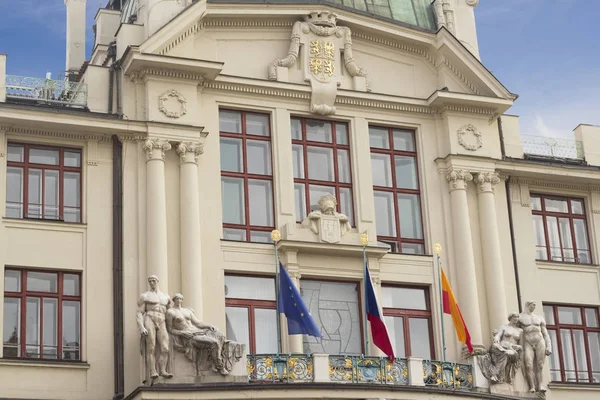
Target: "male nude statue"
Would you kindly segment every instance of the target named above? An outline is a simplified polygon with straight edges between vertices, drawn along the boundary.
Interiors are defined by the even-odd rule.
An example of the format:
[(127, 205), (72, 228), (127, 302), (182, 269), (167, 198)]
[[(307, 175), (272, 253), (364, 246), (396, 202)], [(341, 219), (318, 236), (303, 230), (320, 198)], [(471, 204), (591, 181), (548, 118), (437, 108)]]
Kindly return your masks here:
[(526, 311), (519, 315), (518, 325), (523, 329), (524, 333), (523, 350), (524, 348), (524, 372), (531, 392), (547, 392), (542, 383), (542, 374), (545, 357), (552, 353), (550, 338), (546, 328), (544, 317), (532, 314), (537, 304), (533, 301), (528, 301), (525, 303)]
[(160, 354), (158, 361), (160, 376), (169, 378), (174, 376), (166, 370), (168, 358), (169, 340), (165, 322), (165, 314), (170, 305), (170, 299), (168, 295), (160, 291), (158, 287), (158, 279), (154, 274), (147, 279), (151, 290), (141, 294), (138, 300), (137, 321), (138, 327), (142, 336), (141, 340), (145, 340), (145, 358), (147, 371), (150, 373), (150, 378), (154, 379), (159, 376), (156, 370), (155, 349), (158, 344)]

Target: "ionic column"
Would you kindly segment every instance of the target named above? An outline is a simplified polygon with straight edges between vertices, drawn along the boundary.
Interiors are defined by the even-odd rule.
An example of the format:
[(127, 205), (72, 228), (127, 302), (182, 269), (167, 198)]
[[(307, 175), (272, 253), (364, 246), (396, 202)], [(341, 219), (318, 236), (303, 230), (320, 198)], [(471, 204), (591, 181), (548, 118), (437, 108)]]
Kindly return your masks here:
[(198, 175), (198, 167), (197, 163), (199, 155), (203, 153), (203, 147), (202, 143), (180, 142), (177, 146), (176, 150), (180, 157), (180, 245), (182, 293), (185, 297), (187, 306), (194, 309), (196, 316), (201, 320), (203, 314), (202, 289), (202, 277), (200, 217), (200, 205)]
[(147, 269), (148, 275), (156, 275), (160, 280), (160, 284), (161, 288), (165, 293), (169, 293), (168, 278), (167, 239), (167, 223), (166, 200), (165, 177), (165, 168), (164, 164), (165, 152), (171, 149), (171, 145), (166, 140), (155, 138), (147, 138), (143, 144), (143, 148), (147, 155), (146, 170), (146, 235)]
[(507, 318), (508, 314), (507, 309), (503, 270), (494, 195), (494, 186), (500, 182), (498, 174), (494, 173), (478, 173), (475, 178), (475, 182), (477, 185), (480, 230), (483, 253), (485, 285), (488, 301), (488, 308), (489, 322), (491, 327), (495, 327), (507, 323)]
[(452, 169), (445, 175), (449, 185), (453, 232), (453, 238), (456, 266), (456, 270), (459, 274), (458, 285), (458, 298), (461, 311), (470, 333), (473, 345), (482, 345), (482, 334), (477, 286), (475, 263), (472, 245), (472, 239), (467, 198), (467, 185), (473, 178), (469, 172), (461, 170)]

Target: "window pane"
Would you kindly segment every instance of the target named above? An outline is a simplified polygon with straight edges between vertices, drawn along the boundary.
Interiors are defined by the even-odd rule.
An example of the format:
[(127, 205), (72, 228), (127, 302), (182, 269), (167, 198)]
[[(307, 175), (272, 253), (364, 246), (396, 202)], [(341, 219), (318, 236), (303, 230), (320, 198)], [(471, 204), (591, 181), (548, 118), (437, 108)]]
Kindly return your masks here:
[(244, 188), (243, 179), (239, 178), (221, 177), (222, 185), (222, 207), (223, 205), (222, 215), (224, 223), (241, 224), (245, 224), (244, 192)]
[(384, 321), (386, 325), (390, 338), (394, 353), (397, 358), (402, 358), (406, 357), (405, 347), (404, 328), (403, 317), (384, 316)]
[(589, 352), (590, 356), (593, 375), (593, 383), (600, 383), (600, 332), (588, 332), (588, 336)]
[(395, 156), (395, 162), (396, 184), (398, 188), (418, 189), (416, 161), (414, 157), (399, 156)]
[(59, 219), (59, 171), (45, 170), (44, 173), (44, 217), (48, 218)]
[(80, 287), (79, 280), (79, 275), (71, 274), (63, 274), (63, 295), (70, 296), (80, 296), (79, 287)]
[(273, 226), (273, 204), (272, 185), (271, 181), (249, 179), (248, 181), (250, 225), (261, 226)]
[(546, 222), (547, 223), (548, 235), (551, 253), (551, 261), (563, 261), (562, 256), (559, 237), (558, 225), (556, 217), (547, 217)]
[(11, 218), (22, 218), (23, 188), (23, 168), (7, 167), (6, 194), (6, 217)]
[(20, 321), (21, 317), (20, 312), (20, 299), (16, 298), (11, 298), (5, 297), (4, 300), (3, 323), (3, 353), (4, 357), (16, 357), (20, 356), (20, 351), (19, 347), (20, 339)]
[(555, 324), (554, 319), (553, 309), (555, 309), (551, 306), (545, 306), (544, 304), (543, 309), (544, 317), (547, 325), (553, 325)]
[(349, 152), (346, 150), (337, 149), (338, 174), (338, 181), (344, 183), (350, 183), (351, 181), (350, 161), (349, 156)]
[(27, 297), (26, 304), (26, 357), (35, 358), (39, 358), (39, 340), (40, 332), (39, 328), (40, 314), (40, 299), (38, 298)]
[(301, 121), (302, 120), (293, 118), (292, 120), (291, 118), (291, 135), (293, 140), (302, 140), (302, 126)]
[(21, 272), (13, 270), (5, 270), (4, 275), (4, 292), (21, 292)]
[(63, 301), (62, 329), (63, 359), (68, 360), (80, 360), (80, 303), (77, 301)]
[(408, 243), (402, 243), (401, 248), (401, 253), (406, 254), (424, 254), (424, 247), (422, 244)]
[(69, 151), (65, 150), (64, 153), (64, 166), (69, 167), (80, 167), (81, 165), (81, 153), (79, 152)]
[(57, 340), (58, 326), (58, 299), (48, 298), (44, 298), (43, 303), (43, 358), (56, 359), (58, 356), (58, 344)]
[(240, 229), (224, 228), (223, 231), (223, 237), (225, 240), (246, 241), (246, 230)]
[(567, 201), (565, 200), (544, 198), (544, 200), (546, 211), (551, 212), (559, 212), (566, 213), (568, 212), (568, 208)]
[(336, 124), (336, 143), (340, 145), (348, 145), (348, 138), (347, 125), (345, 124)]
[(41, 203), (42, 205), (42, 170), (33, 169), (29, 169), (28, 184), (28, 200), (29, 204), (27, 213), (29, 218), (41, 218), (42, 216)]
[(371, 157), (372, 177), (374, 186), (379, 186), (392, 187), (392, 178), (390, 160), (390, 156), (386, 154), (381, 154), (371, 153)]
[(220, 128), (219, 128), (221, 132), (236, 133), (241, 133), (241, 113), (233, 111), (220, 110), (219, 113), (220, 124)]
[(575, 256), (574, 252), (569, 220), (568, 218), (559, 218), (559, 222), (560, 232), (563, 250), (564, 260), (566, 262), (575, 262)]
[(583, 207), (583, 202), (580, 200), (571, 200), (571, 207), (572, 213), (577, 214), (584, 214)]
[(80, 222), (80, 173), (68, 172), (64, 172), (64, 192), (63, 196), (64, 200), (64, 213), (63, 217), (65, 222)]
[(254, 313), (255, 319), (255, 328), (256, 353), (261, 354), (267, 353), (268, 354), (276, 353), (278, 348), (277, 341), (276, 327), (277, 325), (276, 309), (255, 309)]
[(328, 143), (332, 143), (332, 125), (330, 122), (313, 120), (306, 120), (306, 137), (307, 141), (323, 142)]
[(316, 339), (311, 336), (304, 335), (304, 352), (308, 354), (315, 353), (338, 354), (362, 354), (361, 317), (358, 300), (357, 283), (312, 281), (301, 279), (302, 296), (312, 316), (323, 334), (323, 339)]
[(297, 221), (302, 221), (306, 216), (306, 205), (305, 186), (304, 184), (296, 183), (295, 182), (294, 187), (295, 208), (296, 218)]
[(548, 333), (551, 340), (552, 345), (552, 349), (554, 350), (550, 356), (550, 361), (551, 381), (562, 381), (560, 363), (557, 338), (556, 331), (554, 330), (548, 330)]
[(250, 352), (250, 336), (248, 322), (249, 324), (248, 315), (248, 309), (237, 307), (226, 307), (226, 331), (227, 339), (240, 343), (245, 344), (248, 352)]
[(563, 360), (565, 371), (566, 380), (572, 382), (576, 382), (575, 369), (574, 351), (573, 349), (571, 335), (571, 330), (567, 329), (561, 329), (560, 331), (562, 348), (563, 352)]
[(12, 162), (23, 162), (24, 160), (24, 147), (19, 145), (8, 144), (7, 155), (7, 161)]
[(564, 324), (575, 324), (580, 325), (582, 324), (581, 315), (581, 311), (579, 308), (571, 307), (558, 307), (558, 315), (559, 323)]
[(271, 234), (270, 232), (260, 231), (251, 231), (250, 234), (250, 242), (267, 243), (272, 243)]
[(396, 220), (394, 206), (393, 193), (377, 191), (374, 191), (374, 201), (376, 217), (376, 231), (378, 236), (396, 237)]
[(352, 194), (351, 189), (347, 188), (340, 188), (340, 194), (339, 199), (340, 209), (341, 213), (347, 216), (351, 225), (354, 225), (352, 201)]
[(387, 286), (382, 286), (381, 290), (382, 296), (382, 306), (388, 308), (410, 309), (417, 310), (427, 310), (426, 292), (424, 289)]
[(536, 260), (547, 260), (547, 252), (545, 238), (545, 234), (543, 222), (543, 217), (539, 215), (532, 215), (534, 230), (536, 245)]
[(420, 210), (419, 196), (417, 195), (398, 193), (398, 211), (400, 219), (400, 233), (402, 238), (409, 238), (422, 239), (421, 217)]
[(308, 174), (308, 178), (313, 180), (334, 181), (333, 149), (309, 146), (307, 148)]
[(37, 272), (27, 272), (27, 291), (42, 292), (57, 293), (57, 273)]
[(534, 210), (541, 211), (542, 209), (541, 205), (541, 201), (540, 197), (531, 196), (530, 201), (532, 210)]
[(393, 133), (394, 150), (405, 151), (409, 151), (414, 152), (415, 150), (413, 132), (409, 131), (399, 130), (394, 130)]
[(222, 171), (239, 172), (243, 172), (243, 164), (242, 143), (242, 139), (236, 139), (221, 137), (220, 140), (220, 157), (221, 169)]
[(411, 342), (410, 344), (411, 348), (411, 355), (425, 359), (431, 359), (430, 335), (429, 334), (429, 322), (427, 319), (419, 318), (409, 318), (409, 326)]
[(59, 165), (59, 150), (55, 149), (44, 149), (30, 148), (29, 153), (29, 162), (31, 163), (53, 165)]
[(390, 149), (388, 129), (385, 128), (369, 127), (369, 133), (370, 147), (373, 148)]
[(598, 327), (598, 322), (597, 309), (587, 308), (585, 310), (586, 326), (591, 327)]
[(246, 140), (247, 150), (247, 164), (248, 173), (252, 174), (271, 175), (271, 155), (270, 142), (265, 141)]
[(293, 163), (293, 168), (294, 178), (304, 178), (304, 160), (303, 149), (302, 145), (292, 145)]
[(585, 264), (591, 263), (591, 258), (588, 243), (587, 232), (585, 220), (581, 219), (573, 219), (573, 226), (575, 234), (575, 239), (577, 250), (577, 262)]
[(225, 297), (228, 298), (249, 299), (256, 300), (270, 300), (275, 301), (275, 278), (251, 277), (245, 276), (225, 275)]
[(583, 330), (573, 330), (573, 339), (575, 348), (577, 365), (577, 370), (578, 380), (581, 382), (589, 382), (588, 368), (585, 347), (584, 334)]
[(262, 114), (256, 114), (246, 113), (246, 129), (247, 134), (257, 135), (264, 136), (269, 136), (269, 116)]
[(319, 210), (318, 204), (318, 200), (323, 196), (330, 194), (335, 196), (335, 188), (331, 187), (315, 185), (309, 185), (309, 193), (310, 211)]

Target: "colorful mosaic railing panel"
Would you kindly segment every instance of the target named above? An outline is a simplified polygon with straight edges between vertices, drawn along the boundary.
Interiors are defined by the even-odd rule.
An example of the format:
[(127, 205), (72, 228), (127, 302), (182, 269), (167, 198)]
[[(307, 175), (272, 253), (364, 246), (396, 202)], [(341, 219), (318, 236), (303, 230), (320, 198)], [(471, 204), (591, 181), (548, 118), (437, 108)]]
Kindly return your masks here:
[(255, 354), (247, 356), (247, 366), (248, 378), (250, 382), (313, 382), (313, 361), (312, 356), (304, 355), (292, 355)]
[(329, 356), (329, 377), (332, 382), (357, 383), (372, 383), (396, 385), (408, 385), (408, 367), (405, 359), (397, 359), (393, 362), (386, 358), (374, 357), (352, 356)]
[(424, 381), (427, 386), (435, 386), (443, 388), (448, 388), (469, 390), (473, 388), (473, 375), (472, 366), (468, 364), (463, 364), (448, 362), (424, 360), (423, 363), (423, 377)]
[(41, 103), (57, 104), (66, 106), (85, 107), (87, 104), (87, 84), (79, 82), (73, 82), (66, 80), (58, 80), (18, 76), (12, 75), (6, 75), (5, 80), (7, 98), (32, 100)]
[(557, 158), (577, 159), (580, 160), (584, 158), (583, 145), (582, 141), (570, 140), (561, 138), (527, 135), (521, 135), (521, 142), (524, 154), (543, 156)]

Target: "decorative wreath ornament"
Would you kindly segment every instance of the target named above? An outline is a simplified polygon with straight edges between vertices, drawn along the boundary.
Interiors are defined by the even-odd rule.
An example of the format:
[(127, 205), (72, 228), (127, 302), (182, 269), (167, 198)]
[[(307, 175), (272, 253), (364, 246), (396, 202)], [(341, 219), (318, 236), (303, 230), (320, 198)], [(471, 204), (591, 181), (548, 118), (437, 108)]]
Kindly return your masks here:
[[(187, 113), (187, 101), (184, 96), (175, 90), (172, 89), (165, 92), (159, 96), (159, 110), (169, 118), (179, 118)], [(170, 97), (176, 98), (180, 105), (179, 110), (171, 110), (167, 108), (166, 104)]]
[[(475, 126), (469, 124), (460, 128), (457, 133), (458, 135), (458, 143), (465, 149), (471, 151), (476, 151), (483, 146), (482, 135)], [(475, 144), (465, 142), (464, 135), (469, 132), (474, 136), (476, 140)]]

